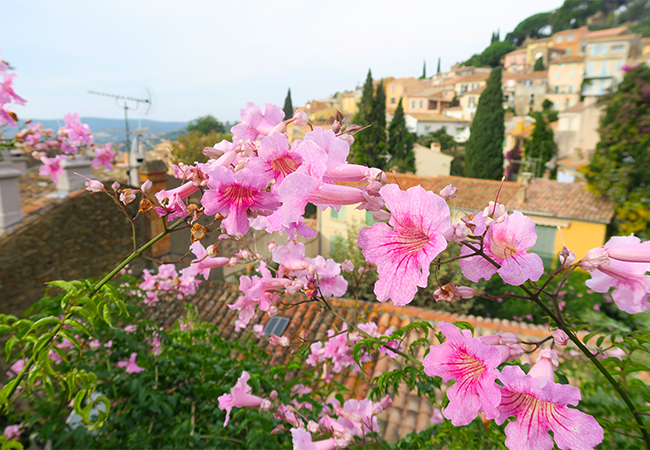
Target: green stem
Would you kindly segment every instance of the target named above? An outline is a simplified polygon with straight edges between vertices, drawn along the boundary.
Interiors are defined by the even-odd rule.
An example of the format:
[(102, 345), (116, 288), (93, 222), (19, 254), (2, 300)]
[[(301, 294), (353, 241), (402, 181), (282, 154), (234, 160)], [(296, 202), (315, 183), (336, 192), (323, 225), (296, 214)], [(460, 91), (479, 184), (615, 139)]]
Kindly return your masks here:
[(642, 421), (639, 413), (627, 394), (597, 358), (579, 339), (541, 300), (538, 295), (534, 293), (529, 289), (522, 285), (521, 287), (529, 294), (531, 300), (533, 300), (568, 336), (571, 341), (578, 347), (597, 368), (612, 386), (627, 406), (638, 424), (644, 440), (646, 448), (650, 449), (650, 436), (643, 421)]
[[(98, 291), (128, 264), (142, 255), (142, 253), (177, 227), (184, 222), (184, 219), (180, 219), (171, 226), (153, 238), (151, 240), (135, 251), (95, 285), (89, 296), (92, 298)], [(62, 320), (56, 325), (52, 336), (41, 348), (38, 352), (34, 353), (14, 380), (6, 397), (8, 403), (10, 401), (18, 386), (34, 364), (41, 352), (45, 350), (57, 336), (65, 321), (69, 319), (74, 314), (69, 312), (64, 315)]]

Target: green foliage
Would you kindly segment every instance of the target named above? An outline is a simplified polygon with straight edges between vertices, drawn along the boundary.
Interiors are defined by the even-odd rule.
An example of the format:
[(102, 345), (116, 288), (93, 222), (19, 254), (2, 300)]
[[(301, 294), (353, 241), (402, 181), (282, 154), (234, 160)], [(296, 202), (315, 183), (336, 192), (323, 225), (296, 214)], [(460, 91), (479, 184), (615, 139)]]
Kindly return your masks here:
[(283, 109), (285, 116), (285, 120), (290, 118), (293, 117), (294, 111), (293, 113), (293, 108), (290, 87), (288, 90)]
[(457, 143), (452, 136), (447, 133), (446, 127), (443, 127), (435, 131), (427, 133), (428, 134), (417, 137), (417, 143), (421, 145), (426, 147), (430, 147), (433, 142), (439, 143), (442, 151), (449, 151), (453, 150), (457, 147)]
[(616, 25), (632, 22), (637, 22), (630, 26), (630, 30), (634, 33), (641, 33), (643, 37), (650, 37), (650, 0), (633, 0), (626, 4), (626, 8), (616, 17)]
[(223, 124), (217, 120), (214, 116), (210, 115), (202, 116), (196, 119), (186, 127), (188, 134), (195, 131), (203, 135), (209, 134), (213, 132), (220, 133), (226, 133), (226, 130)]
[(491, 73), (485, 90), (481, 94), (474, 119), (471, 126), (471, 135), (466, 144), (465, 159), (465, 175), (472, 178), (491, 179), (499, 180), (503, 175), (503, 160), (504, 114), (502, 103), (503, 96), (501, 84), (501, 68), (494, 68)]
[(539, 57), (535, 62), (533, 71), (544, 71), (545, 69), (544, 63), (543, 61), (543, 57)]
[(437, 73), (440, 73), (441, 71), (441, 59), (439, 56), (438, 60), (437, 69)]
[(485, 67), (499, 67), (501, 64), (501, 60), (503, 56), (515, 50), (515, 46), (509, 42), (505, 41), (496, 41), (486, 48), (482, 53), (474, 55), (461, 64), (464, 66)]
[(358, 107), (358, 111), (352, 123), (367, 128), (355, 134), (355, 141), (351, 148), (351, 155), (353, 163), (382, 169), (386, 169), (387, 163), (387, 150), (385, 104), (385, 92), (383, 88), (383, 82), (379, 83), (376, 94), (373, 85), (372, 74), (369, 70)]
[(608, 0), (565, 0), (564, 4), (552, 13), (549, 22), (552, 28), (553, 33), (564, 30), (578, 28), (587, 24), (587, 19), (597, 13), (602, 12), (606, 16), (612, 13), (619, 8), (629, 3), (629, 0), (610, 1)]
[(216, 143), (220, 142), (225, 139), (231, 139), (230, 133), (221, 133), (216, 131), (212, 131), (203, 135), (200, 131), (195, 130), (179, 136), (178, 141), (171, 143), (171, 151), (177, 160), (186, 164), (194, 164), (194, 162), (206, 162), (208, 158), (204, 155), (203, 150), (206, 147), (211, 147)]
[(415, 135), (409, 132), (406, 125), (402, 103), (402, 98), (400, 98), (397, 108), (388, 129), (388, 153), (390, 156), (388, 166), (400, 173), (415, 172), (415, 155), (413, 151), (413, 145), (415, 141)]
[(533, 15), (525, 19), (517, 25), (513, 31), (507, 34), (505, 40), (513, 44), (520, 46), (527, 37), (536, 38), (544, 37), (548, 35), (545, 29), (549, 24), (551, 17), (551, 13), (545, 12)]
[[(548, 169), (546, 165), (557, 155), (557, 146), (554, 140), (554, 134), (544, 114), (540, 112), (535, 112), (528, 114), (536, 120), (535, 128), (531, 136), (531, 139), (526, 141), (524, 154), (525, 160), (531, 162), (531, 167), (536, 167), (535, 177), (542, 177), (546, 170), (550, 170), (552, 179), (555, 175), (556, 169)], [(534, 162), (533, 158), (537, 159)]]
[(426, 61), (424, 61), (423, 64), (423, 72), (420, 78), (420, 79), (424, 79), (428, 78), (426, 76)]
[(650, 182), (650, 96), (650, 67), (640, 66), (627, 72), (622, 82), (616, 91), (603, 97), (601, 103), (605, 108), (599, 127), (600, 139), (586, 175), (589, 185), (597, 194), (606, 196), (616, 203), (616, 214), (613, 226), (616, 234), (626, 235), (633, 233), (644, 239), (650, 238), (648, 223), (650, 216), (650, 198), (647, 193)]

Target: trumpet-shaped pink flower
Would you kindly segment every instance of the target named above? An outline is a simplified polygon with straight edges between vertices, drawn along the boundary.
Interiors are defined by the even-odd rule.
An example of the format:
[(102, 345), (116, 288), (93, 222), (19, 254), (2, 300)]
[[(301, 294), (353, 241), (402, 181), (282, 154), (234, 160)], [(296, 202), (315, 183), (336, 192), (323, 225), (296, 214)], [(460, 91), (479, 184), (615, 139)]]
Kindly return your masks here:
[(561, 449), (584, 450), (592, 449), (601, 442), (604, 436), (603, 430), (594, 418), (575, 409), (567, 407), (567, 405), (577, 405), (581, 398), (578, 388), (548, 381), (542, 386), (540, 380), (525, 374), (519, 366), (505, 366), (499, 377), (504, 386), (499, 388), (501, 392), (501, 402), (498, 408), (500, 413), (495, 422), (500, 425), (510, 416), (514, 416), (516, 420), (508, 424), (505, 429), (507, 438), (505, 444), (509, 449), (534, 450), (550, 450), (554, 448), (553, 440), (547, 431), (552, 430), (556, 445)]
[(381, 187), (380, 194), (392, 215), (388, 223), (375, 223), (372, 227), (361, 230), (358, 240), (358, 245), (362, 250), (367, 261), (377, 265), (379, 279), (375, 285), (374, 290), (378, 300), (383, 302), (391, 298), (396, 305), (404, 305), (411, 302), (417, 290), (417, 286), (426, 287), (429, 274), (429, 267), (434, 258), (447, 247), (446, 237), (451, 235), (450, 213), (449, 208), (444, 199), (418, 186), (402, 191), (395, 183)]
[(593, 264), (590, 271), (592, 278), (585, 283), (588, 287), (599, 293), (607, 293), (611, 287), (615, 288), (611, 296), (619, 308), (624, 311), (631, 314), (639, 313), (650, 309), (650, 303), (648, 299), (650, 295), (650, 276), (645, 275), (650, 269), (650, 263), (644, 262), (646, 259), (650, 259), (648, 255), (648, 242), (641, 243), (639, 238), (632, 236), (626, 237), (613, 237), (607, 242), (602, 250), (609, 255), (609, 263)]
[(137, 354), (135, 352), (130, 355), (129, 361), (122, 361), (118, 362), (118, 367), (122, 368), (126, 368), (126, 372), (129, 373), (136, 373), (141, 372), (145, 370), (144, 368), (138, 366), (136, 362)]
[(233, 407), (257, 407), (261, 405), (263, 401), (262, 398), (251, 394), (252, 388), (246, 384), (250, 377), (247, 371), (243, 371), (237, 382), (237, 384), (231, 389), (230, 394), (224, 394), (218, 398), (219, 404), (219, 408), (226, 411), (226, 418), (224, 424), (224, 428), (227, 424)]
[(203, 275), (204, 279), (208, 280), (210, 269), (224, 266), (228, 264), (231, 258), (219, 257), (206, 257), (207, 253), (200, 241), (195, 241), (189, 248), (196, 257), (196, 259), (191, 262), (191, 267), (194, 267), (195, 274)]
[(445, 381), (456, 380), (455, 384), (446, 391), (450, 403), (443, 411), (444, 416), (452, 421), (453, 426), (461, 426), (469, 424), (477, 415), (480, 410), (485, 412), (487, 419), (495, 419), (499, 414), (497, 407), (502, 399), (495, 381), (499, 374), (497, 368), (501, 362), (501, 356), (499, 350), (483, 343), (477, 338), (472, 338), (470, 330), (459, 330), (456, 326), (443, 322), (439, 322), (439, 327), (447, 339), (442, 345), (433, 346), (423, 362), (426, 374), (433, 377), (438, 375)]
[(58, 132), (59, 136), (65, 136), (66, 144), (76, 149), (77, 147), (93, 145), (94, 140), (91, 131), (88, 125), (84, 124), (80, 121), (78, 113), (69, 113), (64, 116), (65, 126), (60, 128)]
[(63, 174), (64, 170), (61, 164), (67, 157), (64, 155), (58, 155), (50, 159), (44, 155), (41, 159), (44, 165), (39, 168), (39, 174), (43, 176), (49, 175), (53, 182), (58, 183), (58, 176)]
[(187, 215), (187, 208), (183, 200), (199, 190), (200, 187), (191, 182), (190, 182), (168, 191), (163, 190), (156, 193), (155, 196), (161, 206), (153, 208), (160, 217), (167, 217), (167, 220), (170, 221), (178, 217), (183, 217)]
[(247, 210), (256, 211), (268, 215), (280, 205), (275, 194), (263, 190), (267, 185), (268, 179), (256, 175), (248, 169), (243, 169), (235, 173), (221, 166), (219, 166), (209, 171), (208, 185), (210, 189), (203, 196), (201, 201), (205, 209), (206, 214), (213, 214), (218, 213), (226, 217), (222, 223), (229, 235), (245, 235), (249, 229), (249, 221), (247, 215)]
[(27, 101), (16, 94), (13, 88), (13, 79), (17, 75), (15, 74), (3, 74), (3, 81), (0, 85), (0, 104), (4, 104), (12, 102), (19, 105), (24, 105)]
[(312, 435), (303, 427), (291, 429), (293, 448), (295, 450), (333, 450), (339, 447), (336, 440), (332, 438), (314, 442), (312, 440)]
[(279, 107), (269, 103), (266, 104), (264, 113), (262, 107), (249, 102), (240, 111), (241, 123), (231, 128), (234, 142), (245, 141), (249, 139), (254, 141), (260, 136), (267, 136), (277, 125), (281, 123), (284, 117), (284, 111)]
[[(527, 280), (538, 281), (544, 271), (543, 262), (537, 254), (527, 252), (536, 242), (535, 224), (532, 220), (526, 217), (520, 211), (516, 211), (502, 222), (493, 224), (488, 230), (484, 239), (484, 253), (502, 267), (496, 267), (481, 256), (460, 259), (459, 262), (464, 276), (477, 283), (481, 278), (489, 280), (495, 273), (499, 274), (506, 283), (513, 285), (521, 285)], [(474, 253), (469, 247), (464, 246), (461, 252), (462, 256)]]
[(302, 164), (302, 158), (298, 153), (289, 149), (289, 144), (287, 139), (282, 133), (274, 133), (265, 137), (261, 140), (258, 152), (259, 157), (251, 159), (247, 165), (247, 168), (256, 174), (264, 177), (268, 180), (274, 179), (277, 182), (272, 186), (276, 190), (282, 181), (290, 174), (296, 171), (298, 167)]
[(315, 127), (314, 130), (305, 135), (304, 141), (312, 141), (319, 147), (324, 150), (330, 159), (341, 163), (345, 163), (350, 151), (350, 145), (342, 139), (336, 136), (332, 130), (325, 130), (321, 127)]
[(109, 171), (114, 169), (111, 163), (117, 152), (111, 150), (110, 143), (108, 143), (103, 147), (97, 147), (95, 150), (95, 156), (90, 165), (94, 168), (104, 166), (104, 170)]

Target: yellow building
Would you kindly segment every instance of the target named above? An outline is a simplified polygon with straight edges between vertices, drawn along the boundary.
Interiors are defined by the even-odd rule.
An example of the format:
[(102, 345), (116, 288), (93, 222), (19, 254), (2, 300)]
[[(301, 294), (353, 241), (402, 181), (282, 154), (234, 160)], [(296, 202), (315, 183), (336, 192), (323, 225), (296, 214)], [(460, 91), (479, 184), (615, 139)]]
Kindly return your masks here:
[[(589, 250), (604, 244), (606, 236), (606, 228), (612, 219), (615, 211), (615, 206), (612, 202), (596, 196), (587, 190), (585, 183), (562, 183), (552, 180), (534, 179), (529, 182), (505, 182), (499, 196), (499, 202), (505, 205), (508, 211), (520, 211), (536, 223), (537, 242), (531, 250), (541, 256), (547, 266), (556, 265), (558, 254), (563, 249), (562, 235), (568, 248), (580, 259)], [(447, 176), (429, 177), (401, 174), (388, 174), (389, 181), (398, 183), (403, 190), (420, 184), (424, 189), (437, 193), (450, 183), (459, 189), (454, 199), (449, 202), (452, 212), (452, 221), (457, 222), (466, 214), (484, 209), (495, 198), (501, 183), (496, 181)], [(327, 256), (336, 242), (346, 238), (348, 225), (356, 224), (367, 226), (374, 224), (371, 214), (365, 211), (356, 210), (354, 206), (347, 206), (337, 213), (331, 210), (319, 211), (318, 217), (319, 229), (321, 233), (321, 253)]]

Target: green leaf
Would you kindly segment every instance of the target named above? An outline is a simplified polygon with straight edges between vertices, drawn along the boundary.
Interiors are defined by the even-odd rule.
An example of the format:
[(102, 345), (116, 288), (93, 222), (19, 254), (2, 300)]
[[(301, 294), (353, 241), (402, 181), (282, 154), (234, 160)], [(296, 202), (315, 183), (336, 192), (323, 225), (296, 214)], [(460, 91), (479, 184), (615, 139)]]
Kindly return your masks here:
[(105, 303), (104, 302), (102, 309), (102, 316), (105, 322), (112, 328), (114, 328), (111, 321), (109, 308), (107, 304)]
[(28, 333), (42, 326), (52, 324), (57, 324), (60, 322), (60, 318), (52, 316), (48, 316), (40, 319), (33, 323), (28, 331)]
[(34, 345), (33, 352), (36, 353), (40, 352), (46, 346), (50, 343), (50, 341), (55, 334), (55, 333), (50, 331), (50, 332), (45, 333), (40, 336)]
[(60, 288), (69, 293), (73, 293), (77, 290), (73, 283), (62, 280), (55, 280), (57, 281), (52, 281), (45, 284), (47, 284), (59, 287)]
[(473, 337), (474, 333), (474, 328), (470, 323), (463, 321), (457, 321), (453, 323), (456, 326), (460, 329), (466, 329), (471, 331)]

